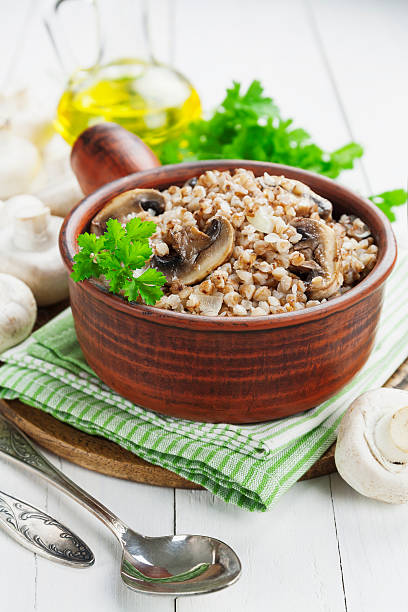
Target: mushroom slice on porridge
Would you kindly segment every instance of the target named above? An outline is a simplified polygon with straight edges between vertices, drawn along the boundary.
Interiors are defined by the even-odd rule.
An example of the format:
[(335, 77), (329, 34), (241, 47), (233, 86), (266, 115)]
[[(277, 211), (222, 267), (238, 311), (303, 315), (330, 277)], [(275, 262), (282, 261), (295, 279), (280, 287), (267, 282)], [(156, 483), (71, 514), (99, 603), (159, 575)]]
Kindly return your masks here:
[(230, 222), (225, 217), (214, 217), (207, 225), (203, 233), (195, 227), (178, 227), (170, 230), (167, 239), (169, 247), (169, 254), (162, 257), (155, 255), (151, 261), (151, 265), (159, 269), (166, 277), (169, 283), (176, 278), (185, 285), (191, 285), (202, 280), (212, 271), (223, 264), (231, 255), (234, 245), (234, 230)]
[(106, 204), (102, 209), (93, 219), (91, 223), (91, 232), (99, 236), (106, 231), (106, 224), (109, 219), (116, 218), (122, 224), (126, 223), (130, 219), (143, 213), (153, 216), (161, 215), (165, 210), (166, 201), (162, 193), (154, 189), (134, 189), (121, 193)]
[(332, 221), (332, 205), (330, 201), (315, 193), (311, 191), (310, 196), (311, 200), (317, 205), (318, 211), (320, 218), (326, 221)]
[(301, 275), (307, 273), (303, 280), (306, 284), (306, 292), (311, 299), (320, 300), (328, 298), (337, 292), (343, 281), (341, 270), (340, 253), (336, 235), (332, 228), (321, 221), (308, 218), (300, 218), (294, 220), (291, 224), (302, 237), (301, 241), (296, 244), (296, 250), (304, 255), (305, 261), (297, 266), (293, 266), (294, 272), (298, 271)]
[(325, 221), (332, 221), (332, 215), (333, 207), (331, 202), (313, 191), (306, 185), (297, 180), (291, 179), (285, 179), (280, 181), (280, 187), (286, 191), (298, 197), (298, 203), (301, 203), (307, 207), (310, 202), (317, 208), (317, 211), (321, 219)]

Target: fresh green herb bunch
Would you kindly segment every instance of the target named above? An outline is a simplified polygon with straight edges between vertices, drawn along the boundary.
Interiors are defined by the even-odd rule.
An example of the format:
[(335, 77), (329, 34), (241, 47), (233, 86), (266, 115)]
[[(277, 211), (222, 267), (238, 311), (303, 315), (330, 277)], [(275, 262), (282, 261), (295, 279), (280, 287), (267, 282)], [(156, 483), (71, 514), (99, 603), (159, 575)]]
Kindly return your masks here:
[(280, 163), (309, 170), (335, 178), (345, 169), (352, 168), (354, 160), (362, 156), (363, 150), (359, 144), (352, 142), (331, 153), (323, 151), (319, 146), (312, 142), (309, 134), (305, 129), (293, 127), (293, 119), (283, 119), (278, 108), (272, 99), (263, 95), (263, 87), (259, 81), (254, 80), (245, 93), (241, 93), (241, 85), (235, 81), (232, 88), (228, 89), (225, 98), (209, 120), (198, 120), (189, 124), (185, 132), (175, 140), (169, 141), (162, 146), (159, 153), (162, 163), (171, 163), (199, 159), (248, 159)]
[(113, 293), (121, 293), (130, 301), (135, 301), (140, 297), (148, 305), (154, 305), (163, 295), (161, 288), (166, 281), (165, 276), (158, 270), (154, 268), (148, 268), (139, 275), (134, 276), (134, 272), (143, 268), (152, 254), (148, 239), (155, 232), (156, 224), (136, 217), (129, 221), (124, 229), (117, 219), (110, 219), (107, 223), (107, 229), (104, 234), (98, 237), (94, 234), (85, 233), (78, 236), (78, 244), (81, 250), (74, 256), (72, 279), (77, 282), (90, 278), (98, 278), (103, 275), (109, 282), (109, 290)]
[[(184, 161), (211, 159), (247, 159), (279, 163), (298, 167), (325, 175), (331, 178), (337, 178), (342, 171), (353, 168), (354, 161), (363, 155), (363, 148), (357, 143), (351, 142), (332, 152), (326, 152), (313, 142), (308, 132), (301, 128), (293, 127), (293, 119), (283, 119), (278, 108), (272, 99), (264, 95), (261, 83), (255, 79), (245, 93), (241, 93), (241, 85), (235, 81), (227, 92), (226, 97), (210, 119), (191, 122), (180, 136), (161, 145), (157, 152), (163, 164), (178, 163)], [(370, 199), (381, 208), (391, 221), (395, 220), (395, 216), (391, 208), (406, 203), (407, 193), (400, 189), (373, 196)]]

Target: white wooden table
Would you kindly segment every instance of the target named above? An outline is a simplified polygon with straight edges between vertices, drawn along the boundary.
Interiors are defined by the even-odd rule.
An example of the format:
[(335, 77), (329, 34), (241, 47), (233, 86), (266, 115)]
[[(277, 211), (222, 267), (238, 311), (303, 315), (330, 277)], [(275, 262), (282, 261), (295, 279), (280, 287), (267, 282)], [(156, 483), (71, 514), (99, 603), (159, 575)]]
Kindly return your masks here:
[[(206, 492), (165, 489), (131, 483), (98, 475), (52, 456), (52, 460), (71, 477), (141, 532), (152, 535), (192, 532), (207, 533), (230, 543), (242, 558), (243, 578), (231, 589), (205, 597), (173, 599), (142, 597), (124, 588), (118, 576), (119, 551), (109, 532), (82, 508), (39, 479), (2, 460), (0, 464), (0, 487), (54, 514), (85, 538), (96, 555), (96, 565), (90, 570), (70, 570), (29, 553), (0, 532), (0, 610), (6, 612), (128, 612), (137, 610), (157, 612), (246, 611), (374, 612), (407, 611), (406, 570), (408, 563), (408, 506), (393, 507), (366, 499), (352, 491), (337, 475), (297, 484), (266, 514), (252, 514), (226, 504)], [(344, 174), (342, 181), (366, 194), (407, 185), (407, 130), (408, 0), (251, 0), (163, 0), (175, 31), (172, 61), (194, 81), (207, 108), (218, 102), (232, 78), (246, 83), (258, 77), (281, 107), (325, 147), (338, 147), (352, 138), (362, 143), (367, 152), (355, 171)], [(0, 0), (0, 84), (10, 67), (14, 79), (32, 78), (54, 62), (40, 19), (41, 0)], [(406, 230), (406, 210), (400, 210), (397, 230), (401, 240)]]

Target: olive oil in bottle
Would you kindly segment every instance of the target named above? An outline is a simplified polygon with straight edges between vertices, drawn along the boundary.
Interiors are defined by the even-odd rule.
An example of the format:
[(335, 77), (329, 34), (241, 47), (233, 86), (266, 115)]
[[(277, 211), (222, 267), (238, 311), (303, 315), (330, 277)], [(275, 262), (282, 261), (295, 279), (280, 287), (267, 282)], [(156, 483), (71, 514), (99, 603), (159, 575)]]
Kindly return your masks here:
[(200, 117), (201, 107), (198, 94), (188, 80), (175, 70), (165, 65), (128, 58), (78, 71), (71, 77), (58, 105), (55, 127), (68, 143), (72, 144), (81, 132), (92, 125), (105, 121), (115, 122), (142, 138), (153, 149), (164, 141), (177, 134), (191, 121)]

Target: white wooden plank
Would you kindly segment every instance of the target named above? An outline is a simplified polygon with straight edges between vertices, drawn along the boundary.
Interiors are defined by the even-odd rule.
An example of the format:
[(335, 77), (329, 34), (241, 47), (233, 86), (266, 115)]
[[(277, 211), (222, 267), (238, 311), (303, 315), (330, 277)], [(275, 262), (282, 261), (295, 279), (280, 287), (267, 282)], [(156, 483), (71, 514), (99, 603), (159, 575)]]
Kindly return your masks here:
[(340, 551), (342, 560), (348, 612), (383, 612), (387, 610), (402, 612), (406, 610), (405, 576), (408, 563), (408, 505), (390, 505), (365, 498), (354, 491), (337, 475), (331, 476), (336, 519), (340, 542)]
[[(0, 577), (1, 609), (16, 612), (34, 612), (36, 596), (36, 583), (38, 567), (38, 557), (31, 552), (25, 549), (0, 528), (0, 548), (1, 552)], [(45, 510), (46, 489), (37, 486), (30, 475), (2, 457), (0, 457), (0, 490), (26, 501), (40, 508)], [(24, 589), (20, 582), (24, 576)]]
[[(119, 572), (121, 555), (119, 546), (107, 528), (78, 504), (53, 488), (49, 487), (48, 498), (48, 511), (64, 521), (85, 540), (94, 552), (97, 561), (93, 568), (81, 570), (73, 570), (38, 558), (37, 595), (37, 605), (36, 612), (55, 612), (57, 600), (59, 612), (72, 612), (78, 605), (79, 601), (84, 608), (101, 612), (111, 612), (116, 609), (125, 612), (132, 612), (136, 609), (145, 609), (147, 597), (133, 592), (123, 586)], [(64, 472), (103, 503), (136, 530), (148, 535), (161, 535), (173, 533), (174, 519), (174, 490), (132, 483), (94, 473), (62, 460)], [(172, 612), (174, 608), (173, 599), (159, 598), (151, 609), (155, 612)]]
[(251, 513), (228, 505), (206, 492), (178, 490), (176, 494), (177, 533), (204, 533), (223, 540), (232, 546), (240, 557), (243, 565), (243, 575), (237, 584), (221, 592), (194, 599), (177, 599), (177, 611), (182, 612), (203, 612), (210, 609), (214, 612), (234, 612), (238, 610), (276, 610), (280, 612), (291, 612), (295, 610), (340, 612), (345, 610), (328, 478), (324, 477), (310, 482), (303, 482), (296, 485), (267, 514)]
[[(404, 0), (361, 0), (357, 2), (353, 0), (311, 0), (311, 11), (335, 82), (340, 93), (341, 103), (347, 116), (352, 136), (365, 147), (364, 163), (371, 193), (376, 193), (395, 188), (407, 187), (407, 159), (408, 123), (406, 119), (406, 110), (408, 106), (408, 82), (406, 75), (408, 56), (407, 32), (408, 28), (408, 3)], [(399, 223), (398, 232), (401, 242), (408, 245), (407, 222), (407, 211), (401, 208), (396, 210)]]
[(366, 149), (364, 163), (374, 190), (379, 191), (394, 185), (405, 185), (407, 173), (407, 159), (406, 144), (408, 137), (408, 123), (405, 118), (408, 101), (408, 83), (406, 76), (408, 61), (408, 46), (406, 37), (408, 28), (408, 3), (404, 0), (358, 0), (332, 0), (329, 4), (323, 0), (312, 0), (311, 5), (335, 80), (354, 136), (361, 140)]
[[(12, 91), (23, 87), (31, 87), (38, 92), (45, 90), (55, 97), (55, 92), (61, 93), (67, 76), (63, 71), (54, 51), (44, 24), (45, 18), (56, 0), (22, 0), (21, 6), (28, 1), (27, 17), (24, 22), (24, 27), (18, 37), (18, 47), (14, 57), (13, 66), (7, 84), (7, 89)], [(4, 10), (8, 20), (10, 9), (8, 5)], [(9, 3), (20, 9), (20, 2)]]
[[(247, 86), (255, 77), (261, 80), (268, 95), (272, 96), (281, 108), (283, 116), (294, 118), (297, 125), (308, 130), (315, 141), (325, 148), (333, 150), (349, 141), (349, 136), (334, 92), (310, 24), (309, 16), (301, 0), (271, 3), (267, 0), (256, 0), (255, 4), (242, 0), (209, 0), (200, 4), (186, 0), (178, 0), (175, 4), (175, 29), (178, 35), (175, 45), (175, 60), (177, 67), (189, 77), (196, 86), (202, 99), (204, 108), (208, 109), (219, 103), (224, 95), (226, 87), (235, 79)], [(359, 171), (345, 172), (342, 180), (355, 189), (364, 190), (364, 182)]]
[[(42, 87), (61, 93), (72, 71), (90, 65), (97, 56), (98, 45), (94, 23), (94, 13), (89, 3), (68, 2), (59, 9), (59, 17), (51, 21), (52, 30), (58, 47), (62, 52), (62, 59), (68, 70), (67, 74), (58, 60), (43, 21), (54, 14), (52, 10), (56, 0), (30, 0), (36, 3), (36, 10), (29, 22), (19, 45), (18, 59), (13, 71), (13, 83), (18, 86), (30, 84), (38, 90)], [(104, 53), (103, 61), (107, 62), (120, 57), (142, 56), (143, 60), (147, 58), (147, 48), (142, 30), (142, 3), (129, 0), (117, 0), (114, 11), (112, 0), (99, 0), (98, 5), (101, 17)], [(169, 62), (173, 42), (170, 36), (170, 30), (172, 25), (170, 0), (149, 0), (148, 10), (151, 23), (150, 36), (154, 55), (162, 62)]]
[(11, 0), (1, 0), (0, 6), (0, 93), (4, 92), (13, 73), (14, 68), (19, 59), (22, 50), (21, 46), (21, 42), (27, 30), (28, 22), (32, 12), (33, 0), (19, 0), (19, 2), (14, 2)]
[[(345, 0), (328, 4), (319, 0), (312, 0), (313, 16), (348, 119), (353, 136), (365, 145), (364, 164), (371, 190), (378, 191), (406, 185), (406, 147), (407, 125), (405, 117), (408, 98), (408, 89), (405, 76), (407, 61), (406, 33), (408, 21), (407, 3), (393, 0), (388, 3)], [(348, 612), (377, 612), (392, 609), (398, 612), (406, 609), (402, 572), (407, 563), (406, 541), (408, 537), (406, 506), (390, 506), (361, 497), (337, 476), (332, 476), (333, 496)], [(398, 235), (406, 242), (406, 210), (400, 209), (398, 213), (399, 223), (397, 227)], [(338, 32), (346, 32), (346, 45), (344, 39)]]

